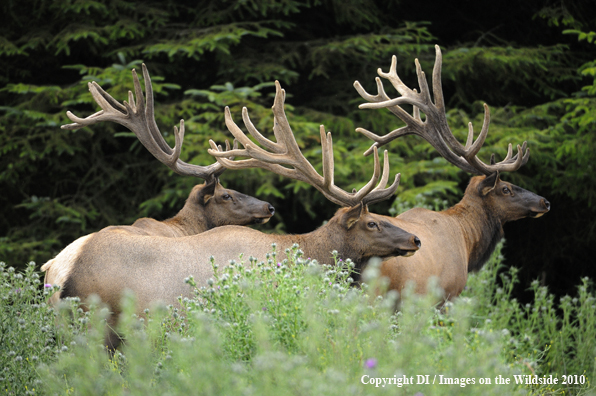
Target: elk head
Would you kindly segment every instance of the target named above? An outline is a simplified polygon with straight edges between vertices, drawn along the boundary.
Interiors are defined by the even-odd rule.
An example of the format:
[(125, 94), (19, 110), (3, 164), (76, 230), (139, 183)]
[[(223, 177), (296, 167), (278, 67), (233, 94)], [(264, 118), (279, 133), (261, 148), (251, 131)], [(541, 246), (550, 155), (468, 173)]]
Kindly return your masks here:
[(222, 186), (217, 178), (212, 178), (203, 184), (194, 186), (190, 193), (183, 210), (188, 210), (193, 213), (201, 211), (206, 208), (211, 209), (205, 212), (207, 216), (207, 221), (218, 226), (244, 224), (242, 225), (257, 224), (263, 224), (269, 221), (275, 212), (275, 208), (270, 204), (256, 198)]
[(491, 208), (504, 222), (512, 221), (527, 217), (537, 218), (550, 211), (550, 204), (548, 200), (532, 192), (502, 180), (498, 171), (490, 175), (473, 177), (466, 191), (466, 195), (475, 195), (484, 201), (484, 206)]
[(339, 209), (335, 216), (346, 231), (344, 238), (347, 244), (356, 252), (375, 252), (368, 257), (376, 256), (383, 258), (398, 256), (404, 256), (408, 257), (414, 254), (420, 248), (421, 243), (418, 237), (390, 223), (382, 216), (369, 212), (366, 205), (361, 204), (352, 207)]

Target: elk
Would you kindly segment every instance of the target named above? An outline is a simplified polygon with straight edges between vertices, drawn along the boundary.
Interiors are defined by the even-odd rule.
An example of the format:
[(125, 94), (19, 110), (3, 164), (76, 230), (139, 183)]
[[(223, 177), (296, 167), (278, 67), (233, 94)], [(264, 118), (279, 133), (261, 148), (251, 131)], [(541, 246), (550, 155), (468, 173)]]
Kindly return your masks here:
[[(386, 152), (382, 178), (376, 187), (381, 172), (378, 151), (374, 149), (374, 170), (372, 178), (361, 190), (348, 193), (335, 186), (333, 180), (334, 161), (331, 135), (321, 125), (321, 139), (324, 176), (319, 175), (302, 154), (296, 142), (284, 111), (285, 93), (277, 82), (273, 108), (276, 143), (264, 138), (254, 127), (248, 118), (246, 109), (242, 110), (247, 127), (260, 143), (275, 152), (270, 154), (246, 140), (240, 140), (246, 149), (223, 152), (216, 148), (209, 153), (218, 155), (218, 161), (229, 162), (229, 155), (246, 154), (254, 158), (235, 162), (226, 166), (243, 168), (258, 165), (285, 176), (306, 181), (316, 187), (330, 200), (343, 206), (327, 223), (311, 233), (300, 235), (279, 235), (267, 234), (246, 227), (222, 226), (196, 235), (180, 238), (170, 238), (134, 234), (126, 235), (106, 229), (88, 236), (69, 257), (69, 264), (62, 290), (62, 297), (76, 296), (84, 300), (92, 294), (97, 294), (113, 313), (108, 321), (112, 328), (116, 325), (120, 311), (119, 304), (125, 289), (130, 289), (136, 296), (139, 313), (156, 301), (177, 305), (178, 296), (191, 296), (191, 289), (182, 281), (189, 276), (193, 276), (198, 286), (204, 286), (213, 275), (210, 255), (220, 265), (227, 265), (230, 260), (238, 260), (242, 253), (263, 261), (275, 242), (280, 253), (295, 243), (299, 244), (305, 255), (322, 263), (331, 263), (333, 250), (337, 251), (340, 258), (353, 260), (357, 268), (373, 256), (385, 258), (400, 255), (410, 255), (420, 248), (420, 240), (415, 236), (392, 224), (383, 217), (369, 212), (366, 205), (389, 198), (395, 192), (399, 183), (399, 174), (391, 186), (386, 187), (389, 170), (388, 157)], [(107, 344), (114, 349), (120, 340), (114, 332), (109, 332)], [(229, 109), (226, 109), (226, 125), (232, 125)], [(240, 130), (236, 125), (233, 134)]]
[[(92, 96), (102, 110), (85, 118), (79, 118), (69, 111), (66, 115), (75, 123), (61, 126), (64, 129), (73, 130), (105, 121), (115, 122), (131, 130), (154, 157), (177, 173), (186, 176), (193, 176), (205, 180), (204, 184), (196, 185), (191, 191), (183, 208), (172, 218), (162, 221), (149, 218), (138, 219), (131, 226), (109, 226), (103, 230), (117, 233), (171, 237), (181, 237), (199, 234), (212, 228), (227, 225), (246, 225), (266, 223), (273, 215), (275, 210), (271, 204), (233, 190), (224, 188), (219, 182), (219, 177), (226, 169), (216, 161), (208, 166), (192, 165), (179, 159), (184, 138), (184, 120), (180, 120), (180, 129), (174, 127), (175, 145), (172, 149), (164, 139), (155, 122), (153, 94), (151, 80), (146, 67), (143, 63), (142, 68), (147, 98), (146, 102), (135, 70), (131, 71), (137, 100), (129, 90), (129, 102), (119, 103), (94, 81), (88, 84)], [(71, 256), (76, 255), (90, 235), (79, 238), (68, 246), (53, 259), (44, 264), (41, 269), (46, 272), (45, 282), (62, 286), (68, 273)], [(51, 297), (50, 302), (56, 302), (60, 297), (60, 290)], [(227, 150), (230, 145), (226, 142)]]
[[(151, 80), (146, 65), (142, 63), (142, 69), (147, 100), (145, 100), (136, 71), (132, 70), (134, 90), (137, 98), (136, 103), (133, 93), (129, 90), (129, 102), (124, 101), (122, 105), (93, 81), (88, 84), (92, 96), (102, 110), (85, 118), (79, 118), (68, 110), (67, 117), (75, 123), (61, 126), (62, 129), (74, 130), (101, 122), (110, 121), (117, 123), (131, 130), (154, 157), (178, 174), (185, 176), (193, 176), (205, 180), (205, 184), (194, 186), (183, 208), (173, 217), (164, 221), (147, 218), (138, 219), (131, 226), (117, 226), (120, 231), (169, 237), (180, 237), (194, 235), (222, 225), (245, 225), (266, 223), (276, 210), (268, 203), (230, 189), (225, 189), (219, 182), (219, 177), (226, 169), (217, 162), (207, 166), (192, 165), (179, 160), (185, 132), (184, 120), (180, 120), (180, 128), (174, 127), (175, 144), (173, 150), (164, 139), (154, 119), (154, 104)], [(226, 142), (228, 151), (230, 145)]]
[[(402, 96), (392, 99), (386, 93), (380, 78), (376, 78), (378, 95), (368, 94), (357, 80), (354, 84), (356, 90), (367, 102), (358, 107), (371, 109), (386, 108), (403, 121), (406, 125), (383, 136), (378, 135), (363, 128), (356, 129), (375, 142), (365, 155), (401, 136), (418, 135), (427, 141), (448, 161), (465, 171), (479, 176), (472, 177), (461, 201), (447, 210), (436, 212), (421, 208), (411, 209), (392, 219), (393, 225), (406, 228), (422, 238), (425, 243), (415, 256), (407, 259), (399, 257), (387, 259), (381, 264), (381, 274), (389, 279), (389, 289), (401, 291), (408, 282), (413, 282), (415, 293), (425, 293), (428, 281), (432, 276), (438, 278), (438, 284), (444, 291), (446, 299), (460, 294), (466, 284), (468, 272), (480, 269), (490, 256), (498, 242), (504, 235), (503, 224), (526, 217), (538, 218), (550, 210), (550, 204), (545, 198), (500, 179), (501, 172), (514, 172), (529, 160), (529, 151), (526, 142), (517, 147), (517, 154), (513, 156), (511, 143), (504, 161), (495, 164), (494, 153), (489, 164), (482, 162), (477, 155), (486, 138), (490, 121), (490, 112), (486, 103), (484, 121), (479, 137), (474, 141), (473, 126), (469, 123), (468, 137), (465, 146), (458, 142), (448, 126), (441, 84), (442, 53), (436, 45), (436, 58), (432, 76), (434, 103), (432, 102), (425, 76), (417, 59), (415, 63), (420, 91), (408, 88), (397, 75), (395, 55), (388, 73), (378, 70), (379, 76), (388, 80)], [(400, 106), (404, 104), (413, 105), (412, 116)], [(425, 121), (421, 119), (420, 110), (426, 115)]]

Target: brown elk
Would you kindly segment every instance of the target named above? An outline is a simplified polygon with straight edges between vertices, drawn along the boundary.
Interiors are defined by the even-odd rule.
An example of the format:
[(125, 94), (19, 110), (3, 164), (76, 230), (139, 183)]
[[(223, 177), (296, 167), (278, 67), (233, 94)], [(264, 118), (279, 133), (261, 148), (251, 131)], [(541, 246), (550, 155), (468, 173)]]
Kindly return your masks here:
[[(75, 123), (61, 127), (72, 130), (106, 121), (115, 122), (131, 130), (154, 157), (178, 174), (197, 177), (205, 180), (204, 184), (196, 185), (191, 191), (183, 208), (172, 218), (162, 221), (149, 218), (138, 219), (130, 226), (109, 226), (103, 230), (120, 233), (169, 237), (181, 237), (198, 234), (212, 228), (227, 225), (245, 225), (266, 223), (276, 210), (269, 203), (233, 190), (224, 188), (219, 182), (219, 177), (226, 169), (217, 162), (207, 166), (191, 165), (179, 159), (184, 137), (184, 121), (180, 120), (180, 129), (174, 127), (175, 145), (173, 149), (167, 144), (158, 128), (154, 118), (154, 107), (152, 85), (146, 66), (142, 65), (147, 99), (146, 103), (135, 69), (132, 73), (137, 101), (129, 90), (129, 103), (125, 102), (121, 104), (94, 82), (88, 84), (92, 96), (102, 110), (85, 118), (80, 118), (67, 111), (67, 116)], [(45, 282), (62, 286), (69, 271), (72, 256), (77, 254), (90, 235), (79, 238), (68, 246), (53, 259), (44, 264), (41, 269), (46, 272)], [(56, 302), (60, 297), (60, 291), (51, 297), (51, 302)]]
[[(380, 77), (376, 78), (378, 95), (369, 95), (357, 81), (353, 84), (361, 96), (370, 103), (361, 104), (360, 108), (387, 108), (407, 125), (382, 136), (361, 128), (356, 129), (375, 142), (365, 155), (398, 137), (412, 134), (417, 135), (428, 141), (444, 158), (464, 171), (478, 175), (472, 178), (461, 201), (447, 210), (436, 212), (421, 208), (414, 208), (399, 215), (391, 222), (397, 226), (405, 228), (422, 238), (424, 244), (414, 258), (391, 258), (382, 263), (381, 274), (390, 280), (389, 288), (400, 292), (409, 281), (414, 283), (416, 293), (424, 293), (430, 277), (436, 277), (447, 298), (459, 295), (466, 284), (468, 272), (480, 269), (490, 256), (499, 240), (504, 236), (503, 224), (526, 217), (537, 218), (550, 210), (550, 204), (546, 199), (531, 192), (500, 179), (500, 173), (517, 170), (528, 161), (529, 153), (525, 141), (514, 157), (510, 143), (506, 159), (496, 164), (493, 155), (489, 165), (482, 162), (477, 155), (488, 133), (490, 114), (486, 103), (483, 127), (475, 142), (471, 122), (466, 145), (462, 145), (456, 140), (448, 126), (441, 84), (441, 73), (442, 57), (440, 49), (436, 45), (436, 59), (432, 77), (434, 98), (432, 103), (425, 75), (416, 59), (416, 66), (420, 92), (407, 87), (398, 76), (396, 70), (396, 59), (394, 55), (389, 73), (378, 70), (379, 76), (388, 80), (402, 96), (392, 99), (385, 92)], [(413, 105), (413, 116), (402, 108), (403, 104)], [(424, 122), (420, 116), (420, 110), (427, 116)]]
[[(136, 296), (139, 312), (159, 300), (176, 305), (178, 296), (190, 296), (191, 290), (183, 281), (184, 277), (193, 276), (198, 286), (204, 286), (213, 274), (210, 256), (220, 265), (227, 265), (230, 260), (238, 260), (242, 253), (263, 261), (275, 242), (280, 253), (297, 242), (306, 256), (325, 264), (331, 262), (333, 249), (341, 259), (351, 258), (358, 267), (372, 256), (387, 257), (413, 254), (421, 244), (417, 237), (393, 225), (382, 216), (368, 212), (367, 205), (387, 198), (395, 192), (399, 182), (399, 174), (391, 186), (386, 188), (389, 169), (386, 152), (383, 175), (377, 187), (381, 171), (377, 150), (374, 150), (374, 172), (370, 181), (359, 191), (348, 193), (335, 186), (333, 180), (333, 156), (331, 135), (321, 130), (324, 175), (320, 176), (303, 156), (294, 138), (283, 109), (285, 93), (278, 84), (273, 110), (275, 117), (274, 131), (278, 143), (267, 140), (254, 128), (246, 116), (245, 121), (252, 135), (275, 153), (270, 154), (250, 143), (240, 140), (246, 149), (228, 152), (210, 151), (214, 154), (222, 153), (221, 161), (229, 161), (228, 155), (247, 154), (254, 158), (236, 162), (231, 166), (242, 167), (262, 166), (282, 175), (307, 182), (315, 186), (329, 199), (343, 206), (327, 223), (311, 233), (300, 235), (280, 235), (266, 234), (250, 228), (235, 226), (218, 227), (197, 235), (181, 238), (165, 238), (157, 236), (129, 235), (103, 230), (89, 236), (69, 258), (69, 268), (62, 290), (62, 297), (77, 296), (83, 300), (96, 293), (109, 307), (113, 313), (109, 320), (109, 325), (115, 326), (120, 309), (119, 304), (125, 289), (131, 289)], [(108, 342), (114, 348), (118, 343), (118, 338), (111, 332)], [(231, 120), (226, 109), (227, 125)]]

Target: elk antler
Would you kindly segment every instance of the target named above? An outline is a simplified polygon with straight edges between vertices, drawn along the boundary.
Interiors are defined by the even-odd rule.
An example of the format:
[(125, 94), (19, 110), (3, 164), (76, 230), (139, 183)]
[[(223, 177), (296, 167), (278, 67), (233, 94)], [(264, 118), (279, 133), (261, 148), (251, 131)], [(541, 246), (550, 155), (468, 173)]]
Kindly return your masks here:
[[(448, 161), (468, 173), (488, 175), (498, 171), (503, 172), (517, 170), (528, 161), (530, 151), (527, 147), (527, 142), (517, 146), (518, 150), (516, 155), (512, 157), (512, 144), (508, 145), (508, 153), (504, 160), (495, 164), (493, 153), (489, 166), (476, 157), (487, 136), (490, 119), (490, 114), (488, 106), (484, 104), (485, 113), (483, 125), (478, 137), (475, 142), (472, 123), (468, 124), (469, 128), (466, 146), (461, 145), (453, 135), (447, 123), (441, 80), (442, 55), (438, 44), (436, 50), (436, 58), (432, 78), (435, 103), (432, 102), (426, 79), (417, 58), (415, 61), (420, 93), (407, 87), (398, 76), (396, 70), (397, 59), (393, 55), (390, 71), (385, 74), (379, 67), (378, 72), (380, 77), (388, 80), (402, 96), (392, 99), (386, 94), (379, 76), (376, 80), (378, 95), (369, 95), (357, 80), (353, 85), (363, 98), (371, 103), (360, 104), (359, 108), (387, 108), (407, 125), (382, 136), (362, 128), (355, 129), (376, 142), (364, 154), (369, 155), (373, 149), (381, 146), (399, 137), (412, 134), (420, 136), (427, 141)], [(413, 105), (413, 114), (411, 115), (399, 106), (405, 104)], [(426, 116), (426, 120), (422, 121), (420, 115), (421, 110)]]
[[(136, 70), (132, 70), (134, 88), (137, 99), (136, 104), (133, 93), (129, 90), (128, 99), (121, 104), (105, 91), (95, 81), (87, 84), (94, 99), (102, 110), (85, 118), (79, 118), (68, 110), (67, 117), (75, 123), (61, 126), (61, 128), (72, 130), (95, 124), (99, 122), (110, 121), (117, 123), (131, 130), (154, 157), (178, 174), (198, 177), (206, 180), (220, 175), (227, 169), (217, 162), (207, 166), (202, 166), (189, 164), (179, 159), (184, 138), (184, 120), (180, 120), (180, 129), (174, 126), (175, 145), (172, 149), (164, 139), (154, 119), (154, 101), (151, 80), (145, 64), (142, 64), (142, 68), (147, 98), (146, 104)], [(226, 140), (226, 150), (229, 150), (229, 144)], [(234, 148), (237, 148), (237, 142), (234, 142)], [(221, 147), (217, 147), (218, 151), (222, 151)]]
[[(277, 142), (273, 142), (262, 135), (255, 127), (249, 118), (247, 108), (243, 107), (242, 116), (245, 125), (249, 132), (265, 149), (255, 145), (233, 121), (228, 107), (224, 108), (226, 125), (235, 138), (243, 145), (244, 149), (236, 149), (224, 152), (218, 151), (214, 141), (209, 141), (212, 149), (207, 152), (216, 157), (219, 162), (227, 168), (237, 169), (248, 168), (262, 168), (283, 176), (309, 183), (325, 195), (330, 201), (343, 206), (354, 206), (361, 203), (369, 204), (383, 200), (394, 194), (399, 184), (400, 174), (396, 175), (394, 183), (389, 187), (385, 188), (388, 180), (389, 169), (388, 154), (385, 150), (384, 159), (383, 175), (377, 187), (374, 187), (380, 176), (380, 164), (376, 147), (374, 149), (374, 172), (370, 181), (358, 191), (349, 193), (334, 185), (334, 168), (333, 147), (331, 133), (325, 133), (324, 125), (320, 127), (323, 164), (323, 176), (319, 175), (314, 168), (303, 155), (295, 139), (284, 110), (285, 94), (278, 81), (275, 81), (276, 93), (272, 109), (274, 116), (274, 125), (273, 129)], [(232, 155), (250, 158), (249, 159), (233, 161), (224, 157)]]

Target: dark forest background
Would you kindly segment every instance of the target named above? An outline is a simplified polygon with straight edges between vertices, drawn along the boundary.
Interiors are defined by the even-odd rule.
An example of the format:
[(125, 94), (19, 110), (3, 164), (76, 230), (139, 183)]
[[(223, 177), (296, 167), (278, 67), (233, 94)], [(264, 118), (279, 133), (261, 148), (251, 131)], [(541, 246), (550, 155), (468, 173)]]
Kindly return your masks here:
[[(319, 123), (334, 133), (337, 184), (346, 190), (363, 185), (372, 173), (371, 159), (361, 156), (371, 142), (353, 130), (361, 126), (383, 135), (401, 125), (389, 112), (357, 109), (362, 100), (351, 85), (357, 79), (372, 93), (377, 67), (387, 71), (393, 54), (397, 56), (399, 74), (410, 87), (416, 87), (414, 59), (418, 58), (429, 76), (434, 62), (434, 44), (443, 48), (443, 83), (451, 129), (464, 141), (469, 120), (480, 130), (483, 102), (491, 106), (491, 132), (480, 154), (486, 162), (492, 152), (503, 158), (508, 141), (517, 144), (527, 140), (531, 149), (530, 162), (521, 169), (502, 178), (549, 198), (553, 210), (539, 219), (525, 219), (506, 225), (506, 264), (521, 267), (520, 296), (534, 278), (561, 295), (573, 292), (581, 276), (595, 277), (596, 151), (596, 17), (592, 0), (460, 1), (421, 2), (358, 0), (173, 1), (5, 0), (0, 4), (0, 260), (21, 268), (30, 259), (42, 264), (78, 237), (112, 224), (129, 224), (142, 215), (164, 220), (178, 212), (196, 179), (175, 175), (151, 156), (126, 129), (110, 122), (70, 132), (59, 128), (68, 122), (67, 109), (82, 117), (99, 110), (88, 91), (86, 82), (95, 81), (121, 102), (132, 87), (131, 71), (145, 61), (151, 73), (156, 97), (156, 122), (173, 146), (172, 128), (184, 117), (187, 129), (182, 159), (199, 165), (214, 162), (207, 153), (209, 137), (221, 143), (230, 136), (223, 123), (223, 107), (228, 105), (238, 122), (244, 105), (261, 131), (271, 131), (273, 82), (277, 78), (288, 93), (287, 115), (307, 158), (320, 169)], [(403, 179), (394, 201), (374, 205), (373, 211), (392, 215), (414, 205), (441, 206), (459, 201), (470, 176), (445, 162), (424, 140), (409, 136), (389, 144), (392, 175), (400, 171)], [(227, 171), (222, 177), (222, 184), (271, 202), (278, 210), (266, 229), (275, 232), (303, 233), (315, 229), (338, 209), (310, 186), (259, 171)]]

